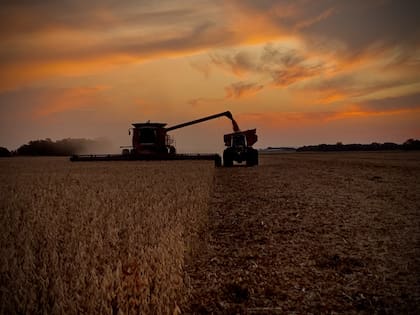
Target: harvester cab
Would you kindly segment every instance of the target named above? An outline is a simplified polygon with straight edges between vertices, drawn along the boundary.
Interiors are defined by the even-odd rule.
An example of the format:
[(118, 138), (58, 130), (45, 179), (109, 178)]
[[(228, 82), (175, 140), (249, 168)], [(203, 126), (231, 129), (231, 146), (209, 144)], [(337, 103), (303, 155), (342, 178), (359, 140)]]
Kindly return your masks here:
[(130, 153), (133, 155), (150, 155), (165, 156), (168, 154), (175, 154), (175, 149), (173, 146), (173, 141), (169, 135), (167, 135), (165, 127), (167, 125), (164, 123), (152, 123), (149, 122), (145, 123), (137, 123), (133, 124), (134, 128), (131, 129), (132, 135), (132, 149)]
[(240, 163), (245, 161), (247, 166), (251, 166), (258, 165), (258, 151), (251, 146), (256, 143), (258, 139), (255, 128), (250, 130), (242, 131), (238, 131), (233, 133), (224, 135), (224, 142), (227, 147), (224, 151), (223, 156), (224, 166), (232, 166), (234, 161)]

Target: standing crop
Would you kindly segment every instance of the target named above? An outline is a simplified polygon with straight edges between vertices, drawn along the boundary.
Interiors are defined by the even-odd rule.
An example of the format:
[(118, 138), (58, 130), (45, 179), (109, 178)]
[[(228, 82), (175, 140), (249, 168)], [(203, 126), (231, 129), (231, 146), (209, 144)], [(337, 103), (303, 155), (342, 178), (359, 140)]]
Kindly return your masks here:
[(73, 163), (61, 158), (15, 158), (0, 160), (0, 247), (0, 295), (1, 299), (0, 314), (31, 313), (64, 313), (131, 314), (135, 313), (158, 314), (169, 314), (177, 311), (183, 295), (184, 283), (184, 262), (193, 241), (205, 220), (208, 201), (214, 172), (212, 162), (139, 162)]

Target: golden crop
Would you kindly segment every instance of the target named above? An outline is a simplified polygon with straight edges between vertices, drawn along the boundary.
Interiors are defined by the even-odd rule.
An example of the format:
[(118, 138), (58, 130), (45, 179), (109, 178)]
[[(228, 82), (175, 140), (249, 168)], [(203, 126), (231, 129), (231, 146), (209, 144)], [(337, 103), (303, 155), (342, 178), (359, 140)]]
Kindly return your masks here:
[(62, 158), (15, 158), (0, 160), (0, 219), (1, 227), (0, 242), (1, 248), (0, 261), (1, 305), (0, 314), (25, 313), (63, 313), (130, 314), (134, 313), (161, 314), (178, 313), (178, 306), (182, 301), (185, 282), (183, 268), (186, 257), (190, 254), (192, 242), (206, 219), (206, 209), (210, 193), (214, 170), (212, 162), (106, 162), (72, 163)]

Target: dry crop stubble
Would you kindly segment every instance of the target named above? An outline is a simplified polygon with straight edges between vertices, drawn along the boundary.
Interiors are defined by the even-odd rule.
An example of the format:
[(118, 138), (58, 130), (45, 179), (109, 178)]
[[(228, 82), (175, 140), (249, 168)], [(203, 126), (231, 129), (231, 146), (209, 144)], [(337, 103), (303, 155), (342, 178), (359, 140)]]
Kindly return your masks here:
[(260, 155), (260, 166), (253, 168), (227, 168), (217, 169), (211, 203), (208, 211), (207, 246), (187, 267), (191, 280), (192, 298), (184, 308), (192, 313), (221, 314), (418, 314), (420, 307), (420, 169), (420, 152), (342, 152), (338, 153), (295, 153)]
[(137, 162), (71, 163), (61, 158), (14, 158), (0, 160), (0, 221), (1, 227), (0, 242), (1, 248), (0, 263), (1, 305), (0, 314), (25, 313), (112, 313), (125, 314), (137, 312), (159, 314), (173, 313), (182, 302), (185, 287), (184, 262), (190, 253), (197, 234), (205, 223), (207, 207), (213, 181), (214, 169), (211, 162), (198, 161), (190, 162)]

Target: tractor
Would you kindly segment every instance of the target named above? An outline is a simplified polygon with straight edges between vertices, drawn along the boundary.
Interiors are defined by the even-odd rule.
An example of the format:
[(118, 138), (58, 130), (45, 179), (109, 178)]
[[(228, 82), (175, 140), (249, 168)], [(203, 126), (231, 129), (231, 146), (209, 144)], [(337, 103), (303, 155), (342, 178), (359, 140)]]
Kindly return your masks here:
[(247, 166), (253, 166), (258, 165), (258, 151), (251, 146), (257, 142), (256, 129), (250, 129), (252, 130), (240, 131), (224, 135), (224, 140), (226, 148), (223, 153), (223, 162), (224, 166), (232, 166), (234, 161), (240, 163), (245, 161)]

